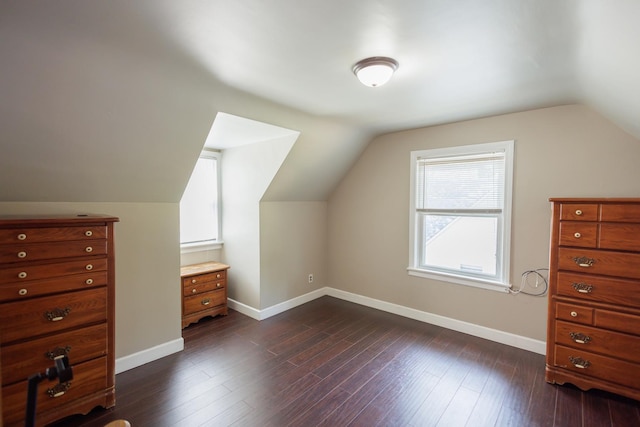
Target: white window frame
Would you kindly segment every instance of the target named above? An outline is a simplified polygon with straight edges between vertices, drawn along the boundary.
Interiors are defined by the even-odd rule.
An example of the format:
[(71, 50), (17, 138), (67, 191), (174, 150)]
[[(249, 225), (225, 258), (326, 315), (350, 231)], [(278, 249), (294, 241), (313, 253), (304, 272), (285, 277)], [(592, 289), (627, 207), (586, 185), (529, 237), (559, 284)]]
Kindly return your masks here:
[(222, 152), (207, 149), (203, 149), (199, 157), (200, 158), (209, 158), (216, 159), (217, 197), (217, 223), (218, 227), (217, 234), (217, 239), (205, 241), (180, 243), (181, 254), (191, 253), (204, 251), (221, 249), (223, 245), (222, 234), (222, 207), (221, 202), (222, 198), (221, 191), (221, 166)]
[[(510, 278), (511, 224), (514, 148), (514, 140), (497, 142), (417, 151), (411, 151), (410, 182), (410, 239), (408, 275), (449, 282), (463, 285), (504, 292), (508, 292), (511, 287)], [(416, 181), (418, 160), (426, 158), (437, 158), (485, 154), (493, 152), (504, 152), (505, 157), (504, 202), (501, 218), (498, 222), (498, 247), (499, 267), (495, 279), (479, 277), (471, 272), (469, 274), (448, 272), (425, 268), (420, 266), (420, 261), (421, 252), (418, 226), (417, 194)]]

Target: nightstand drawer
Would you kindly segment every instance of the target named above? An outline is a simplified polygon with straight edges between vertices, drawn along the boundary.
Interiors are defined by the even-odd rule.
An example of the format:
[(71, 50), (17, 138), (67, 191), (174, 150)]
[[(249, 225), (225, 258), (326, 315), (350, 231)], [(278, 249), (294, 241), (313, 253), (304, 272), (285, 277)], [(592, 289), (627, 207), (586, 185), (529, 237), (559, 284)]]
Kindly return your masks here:
[(186, 296), (194, 295), (213, 290), (219, 289), (223, 289), (226, 285), (226, 280), (217, 280), (214, 281), (199, 282), (195, 284), (188, 283), (183, 286), (183, 295)]
[(209, 309), (217, 306), (226, 304), (226, 293), (222, 290), (216, 291), (208, 292), (189, 297), (184, 297), (184, 314), (186, 315)]

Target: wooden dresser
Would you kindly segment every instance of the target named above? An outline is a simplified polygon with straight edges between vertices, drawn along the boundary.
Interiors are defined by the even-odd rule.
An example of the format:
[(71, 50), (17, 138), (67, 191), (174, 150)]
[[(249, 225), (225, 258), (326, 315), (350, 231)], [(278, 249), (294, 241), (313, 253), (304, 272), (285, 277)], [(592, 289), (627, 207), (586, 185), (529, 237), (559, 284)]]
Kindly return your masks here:
[(206, 262), (204, 263), (194, 264), (181, 267), (182, 307), (182, 328), (194, 323), (207, 316), (228, 315), (227, 302), (227, 275), (228, 265), (217, 262)]
[(36, 424), (43, 425), (72, 414), (89, 412), (95, 406), (112, 407), (115, 403), (114, 328), (115, 272), (113, 238), (115, 217), (105, 216), (83, 215), (48, 217), (12, 217), (0, 216), (0, 331), (3, 420), (5, 426), (24, 425), (27, 394), (27, 377), (53, 366), (56, 358), (68, 355), (73, 371), (73, 379), (66, 383), (44, 380), (38, 387)]
[(596, 388), (640, 400), (640, 199), (567, 199), (553, 198), (552, 203), (552, 229), (551, 233), (549, 310), (546, 363), (546, 380), (551, 383), (571, 383), (584, 390)]

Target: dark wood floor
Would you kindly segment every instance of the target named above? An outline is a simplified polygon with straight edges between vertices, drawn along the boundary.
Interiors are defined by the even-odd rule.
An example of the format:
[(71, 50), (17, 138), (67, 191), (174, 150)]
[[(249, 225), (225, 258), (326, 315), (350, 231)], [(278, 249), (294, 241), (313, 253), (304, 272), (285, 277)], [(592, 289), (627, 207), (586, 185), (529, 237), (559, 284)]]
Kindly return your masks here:
[(55, 426), (102, 426), (113, 419), (128, 419), (134, 427), (149, 426), (386, 426), (640, 426), (640, 402), (597, 391), (583, 392), (571, 386), (556, 386), (545, 383), (543, 356), (331, 298), (325, 297), (260, 322), (233, 311), (228, 316), (204, 320), (184, 330), (185, 351), (117, 375), (117, 405), (113, 410), (96, 409), (87, 416), (70, 417)]

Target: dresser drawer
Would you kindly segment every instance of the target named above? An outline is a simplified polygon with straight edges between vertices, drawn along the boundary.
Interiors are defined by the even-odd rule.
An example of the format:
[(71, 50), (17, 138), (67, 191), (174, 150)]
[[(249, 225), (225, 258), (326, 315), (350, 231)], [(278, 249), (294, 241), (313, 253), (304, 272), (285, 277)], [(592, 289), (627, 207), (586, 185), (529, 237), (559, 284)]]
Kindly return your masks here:
[(590, 221), (598, 221), (598, 204), (582, 203), (562, 203), (560, 209), (560, 219), (563, 220)]
[(24, 228), (20, 228), (0, 229), (0, 244), (15, 243), (32, 243), (62, 241), (97, 239), (103, 239), (107, 237), (107, 227), (104, 225), (88, 225), (84, 226), (60, 227)]
[(224, 290), (219, 290), (217, 291), (208, 292), (189, 297), (184, 297), (184, 315), (190, 314), (209, 309), (217, 306), (226, 304), (226, 295)]
[(196, 285), (209, 282), (217, 282), (226, 280), (226, 271), (218, 271), (216, 272), (208, 273), (196, 275), (188, 277), (183, 277), (182, 282), (185, 287), (193, 285)]
[(559, 272), (557, 276), (557, 294), (570, 297), (586, 301), (601, 302), (636, 307), (640, 307), (640, 284), (638, 281), (619, 279), (583, 274), (563, 272)]
[(640, 224), (622, 224), (604, 223), (600, 225), (599, 248), (606, 249), (612, 249), (625, 251), (640, 251)]
[(0, 245), (0, 263), (7, 263), (75, 257), (81, 257), (89, 255), (104, 255), (107, 251), (107, 240), (103, 239), (98, 240), (94, 239), (83, 241), (55, 242), (47, 243)]
[(604, 380), (629, 387), (640, 388), (640, 365), (610, 357), (599, 355), (584, 351), (558, 345), (555, 346), (554, 365), (580, 374)]
[(7, 283), (17, 283), (50, 278), (84, 273), (88, 272), (103, 271), (107, 271), (107, 258), (94, 258), (96, 259), (39, 264), (9, 267), (3, 266), (0, 269), (0, 284)]
[(108, 280), (106, 271), (92, 271), (92, 272), (48, 279), (5, 284), (0, 284), (0, 302), (4, 302), (14, 300), (20, 300), (57, 293), (94, 287), (103, 286), (107, 284)]
[(87, 290), (79, 291), (22, 301), (0, 304), (0, 343), (4, 344), (14, 341), (55, 332), (87, 324), (105, 321), (107, 314), (107, 288), (103, 287)]
[(640, 315), (636, 315), (602, 309), (596, 309), (594, 325), (600, 328), (608, 329), (640, 335)]
[(191, 280), (184, 279), (183, 294), (185, 296), (200, 294), (204, 292), (211, 291), (217, 289), (223, 289), (226, 285), (226, 281), (218, 279), (219, 280), (213, 281), (198, 282), (192, 285)]
[(556, 303), (556, 318), (582, 324), (591, 325), (593, 324), (594, 314), (594, 309), (592, 308), (575, 304), (560, 303)]
[(631, 204), (603, 204), (601, 208), (601, 221), (620, 222), (631, 222), (640, 223), (640, 204), (636, 203)]
[[(75, 365), (71, 359), (73, 378), (70, 382), (61, 384), (57, 380), (51, 381), (45, 380), (38, 386), (37, 405), (37, 413), (42, 413), (47, 411), (54, 410), (58, 407), (77, 399), (85, 398), (93, 393), (103, 393), (107, 385), (107, 359), (104, 357)], [(5, 424), (10, 425), (18, 422), (23, 425), (26, 408), (27, 392), (27, 381), (14, 384), (2, 388), (3, 415)]]
[(592, 248), (596, 248), (597, 244), (597, 235), (598, 227), (596, 223), (588, 223), (569, 221), (571, 222), (563, 221), (560, 224), (560, 235), (559, 244), (562, 246), (585, 247)]
[(587, 326), (561, 321), (556, 322), (556, 343), (582, 350), (622, 359), (636, 363), (640, 363), (640, 337), (632, 335), (624, 334)]
[(48, 368), (54, 364), (53, 359), (59, 356), (67, 355), (72, 363), (76, 364), (106, 355), (107, 341), (107, 327), (105, 323), (97, 325), (61, 333), (50, 336), (21, 343), (2, 347), (2, 378), (3, 384), (9, 384), (26, 379), (29, 375), (39, 372), (43, 373)]
[(563, 248), (558, 248), (558, 269), (563, 270), (577, 271), (584, 273), (624, 277), (640, 279), (640, 254), (610, 251), (598, 250)]

